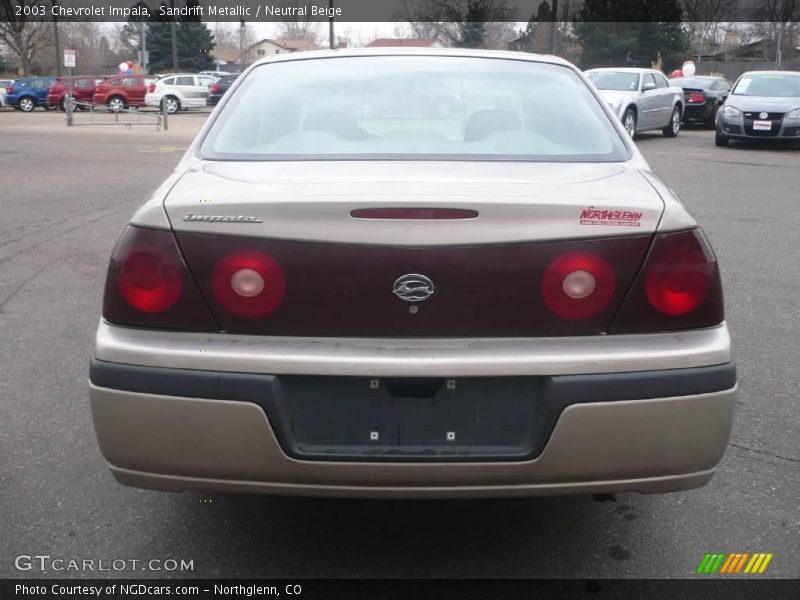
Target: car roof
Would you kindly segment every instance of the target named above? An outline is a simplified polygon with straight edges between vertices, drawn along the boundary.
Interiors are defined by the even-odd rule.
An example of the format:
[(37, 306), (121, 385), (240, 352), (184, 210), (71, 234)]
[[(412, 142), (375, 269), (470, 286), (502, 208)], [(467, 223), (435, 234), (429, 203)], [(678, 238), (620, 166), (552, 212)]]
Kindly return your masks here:
[(800, 75), (800, 71), (790, 71), (768, 70), (757, 70), (755, 71), (748, 71), (742, 74), (742, 76), (751, 75), (792, 75), (796, 76)]
[(430, 56), (492, 58), (544, 63), (566, 66), (573, 66), (569, 62), (559, 57), (548, 55), (496, 50), (445, 48), (369, 47), (371, 48), (352, 48), (346, 49), (309, 51), (298, 53), (285, 53), (274, 55), (270, 55), (257, 61), (254, 66), (268, 63), (298, 60), (319, 59), (342, 57), (399, 56)]
[(641, 73), (662, 73), (656, 69), (646, 68), (642, 68), (622, 67), (618, 68), (610, 67), (602, 67), (587, 70), (584, 72), (618, 72)]

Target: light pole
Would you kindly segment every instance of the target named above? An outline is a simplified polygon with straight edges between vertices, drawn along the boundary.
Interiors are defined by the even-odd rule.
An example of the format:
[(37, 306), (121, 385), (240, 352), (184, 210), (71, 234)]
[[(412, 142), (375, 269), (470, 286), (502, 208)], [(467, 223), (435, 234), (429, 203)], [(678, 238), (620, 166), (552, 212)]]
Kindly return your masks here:
[(329, 16), (329, 45), (330, 49), (335, 49), (334, 28), (333, 5), (333, 0), (328, 0)]
[(783, 22), (778, 22), (778, 32), (776, 49), (775, 64), (775, 70), (779, 69), (781, 65), (782, 51), (782, 44), (783, 26)]

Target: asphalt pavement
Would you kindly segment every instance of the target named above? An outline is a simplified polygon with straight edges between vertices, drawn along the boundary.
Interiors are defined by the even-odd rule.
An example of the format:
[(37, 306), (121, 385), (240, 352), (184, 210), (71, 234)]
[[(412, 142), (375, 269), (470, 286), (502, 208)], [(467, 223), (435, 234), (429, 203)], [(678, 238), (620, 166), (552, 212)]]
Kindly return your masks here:
[(193, 561), (192, 572), (115, 570), (94, 574), (112, 577), (130, 576), (362, 578), (691, 577), (706, 552), (770, 552), (775, 554), (764, 577), (800, 577), (800, 266), (800, 150), (789, 147), (749, 146), (714, 147), (712, 131), (684, 130), (676, 140), (646, 133), (637, 142), (656, 172), (676, 191), (707, 232), (720, 260), (740, 382), (736, 424), (728, 450), (712, 483), (698, 491), (652, 496), (626, 494), (602, 501), (588, 496), (503, 500), (392, 501), (311, 499), (191, 492), (172, 494), (126, 488), (112, 480), (96, 444), (87, 399), (88, 366), (109, 253), (127, 220), (144, 197), (168, 175), (206, 116), (200, 112), (175, 115), (168, 131), (157, 131), (154, 125), (65, 127), (61, 113), (0, 111), (0, 537), (0, 577), (91, 576), (91, 572), (15, 570), (16, 556), (42, 554), (67, 560), (172, 559)]

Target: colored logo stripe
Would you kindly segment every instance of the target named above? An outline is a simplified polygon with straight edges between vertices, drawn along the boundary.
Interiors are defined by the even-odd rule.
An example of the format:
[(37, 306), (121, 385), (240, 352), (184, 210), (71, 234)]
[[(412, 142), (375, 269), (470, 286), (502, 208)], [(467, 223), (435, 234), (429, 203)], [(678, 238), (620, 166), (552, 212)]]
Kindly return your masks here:
[(773, 557), (773, 553), (755, 553), (751, 554), (746, 552), (744, 553), (706, 553), (696, 571), (698, 574), (738, 574), (742, 572), (746, 574), (763, 574), (767, 566)]

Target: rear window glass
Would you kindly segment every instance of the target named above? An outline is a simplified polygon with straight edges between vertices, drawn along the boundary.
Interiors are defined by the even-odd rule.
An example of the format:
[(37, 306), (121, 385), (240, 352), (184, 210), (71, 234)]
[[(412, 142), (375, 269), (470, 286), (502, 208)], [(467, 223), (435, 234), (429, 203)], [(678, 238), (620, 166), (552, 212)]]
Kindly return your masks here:
[(626, 158), (627, 149), (594, 94), (575, 72), (563, 66), (525, 61), (463, 57), (384, 56), (380, 57), (351, 57), (266, 63), (249, 74), (212, 126), (200, 149), (207, 158), (227, 160), (281, 160), (356, 158), (456, 159), (574, 160), (615, 161)]

